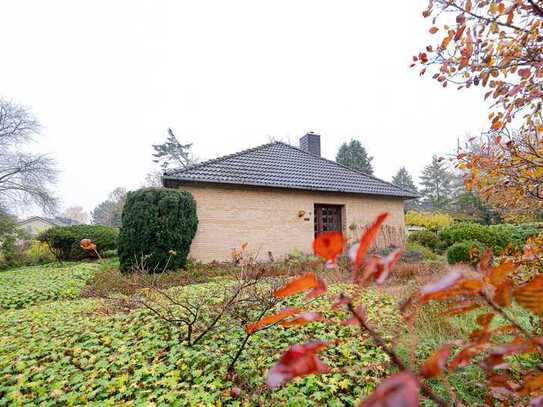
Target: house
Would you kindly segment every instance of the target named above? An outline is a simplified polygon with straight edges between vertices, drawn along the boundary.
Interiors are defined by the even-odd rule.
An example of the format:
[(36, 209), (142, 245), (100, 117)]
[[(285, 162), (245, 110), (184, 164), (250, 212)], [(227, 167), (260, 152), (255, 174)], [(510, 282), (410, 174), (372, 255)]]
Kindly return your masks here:
[(34, 216), (17, 222), (17, 226), (22, 229), (23, 229), (33, 237), (37, 236), (40, 232), (51, 227), (56, 226), (67, 226), (71, 225), (80, 224), (77, 221), (63, 217), (59, 217), (49, 218), (37, 216)]
[(299, 148), (280, 142), (274, 142), (197, 164), (184, 169), (167, 172), (163, 175), (163, 186), (181, 189), (191, 192), (196, 201), (199, 226), (188, 256), (203, 262), (230, 260), (232, 251), (246, 242), (253, 253), (258, 254), (258, 259), (279, 258), (295, 251), (311, 253), (313, 238), (322, 231), (339, 230), (353, 240), (358, 236), (364, 227), (383, 211), (389, 211), (390, 215), (382, 229), (377, 242), (377, 246), (403, 245), (405, 235), (404, 214), (404, 201), (416, 197), (412, 192), (406, 191), (390, 183), (351, 169), (321, 157), (320, 135), (309, 132), (301, 138)]

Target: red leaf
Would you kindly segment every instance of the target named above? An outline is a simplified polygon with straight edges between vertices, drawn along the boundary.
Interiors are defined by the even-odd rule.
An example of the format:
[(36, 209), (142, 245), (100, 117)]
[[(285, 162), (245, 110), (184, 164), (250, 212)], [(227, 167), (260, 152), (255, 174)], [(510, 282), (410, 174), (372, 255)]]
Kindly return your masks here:
[(482, 343), (478, 343), (476, 344), (471, 344), (463, 348), (453, 359), (449, 364), (449, 368), (451, 371), (459, 367), (464, 367), (470, 362), (472, 358), (484, 351), (488, 344)]
[(326, 291), (326, 285), (324, 281), (319, 278), (313, 273), (307, 273), (303, 275), (292, 280), (274, 292), (274, 296), (278, 298), (282, 298), (297, 294), (303, 291), (311, 289), (312, 291), (304, 298), (308, 299), (313, 298), (321, 294)]
[(446, 344), (433, 353), (422, 366), (420, 371), (420, 375), (425, 378), (433, 378), (441, 376), (446, 366), (447, 360), (450, 354), (452, 348), (452, 344)]
[(482, 306), (479, 304), (471, 302), (464, 303), (464, 304), (454, 308), (449, 309), (441, 314), (441, 315), (452, 316), (463, 314), (470, 311), (478, 308)]
[(338, 232), (333, 231), (329, 232), (320, 233), (313, 242), (313, 249), (315, 254), (327, 260), (335, 261), (338, 255), (342, 253), (345, 243), (345, 239), (343, 235)]
[(528, 79), (531, 75), (531, 71), (530, 68), (522, 68), (517, 71), (517, 73), (520, 77), (524, 79)]
[(345, 305), (351, 302), (351, 298), (343, 293), (341, 293), (336, 302), (332, 305), (332, 309), (336, 309), (342, 305)]
[(290, 381), (295, 378), (311, 374), (326, 373), (330, 371), (330, 368), (321, 362), (316, 354), (328, 346), (327, 342), (311, 342), (313, 343), (299, 344), (292, 346), (281, 356), (280, 360), (271, 367), (267, 373), (266, 382), (270, 388), (276, 388)]
[[(341, 324), (346, 326), (353, 325), (360, 325), (360, 321), (354, 316), (352, 316), (352, 317), (346, 320), (341, 321)], [(366, 313), (365, 308), (361, 305), (359, 305), (355, 310), (356, 314), (360, 316), (365, 318)]]
[(379, 384), (372, 394), (360, 403), (358, 407), (383, 407), (387, 406), (402, 407), (415, 407), (419, 406), (419, 385), (417, 379), (412, 373), (406, 372), (400, 372), (388, 378)]
[(371, 245), (374, 241), (378, 234), (381, 226), (384, 221), (388, 216), (388, 212), (384, 212), (377, 216), (377, 217), (369, 227), (365, 231), (362, 235), (360, 241), (359, 245), (353, 245), (356, 249), (350, 248), (354, 251), (350, 253), (351, 257), (351, 260), (354, 264), (356, 268), (360, 268), (364, 260), (366, 254)]
[(302, 308), (287, 307), (276, 313), (268, 316), (266, 316), (255, 322), (247, 324), (245, 329), (248, 334), (253, 333), (262, 328), (270, 325), (280, 321), (290, 316), (301, 312)]
[(283, 327), (298, 326), (306, 325), (306, 324), (317, 321), (323, 321), (324, 319), (321, 313), (317, 312), (305, 312), (292, 319), (286, 320), (280, 323)]
[(490, 312), (488, 313), (482, 314), (476, 317), (476, 323), (484, 329), (487, 330), (491, 322), (495, 315), (494, 313)]

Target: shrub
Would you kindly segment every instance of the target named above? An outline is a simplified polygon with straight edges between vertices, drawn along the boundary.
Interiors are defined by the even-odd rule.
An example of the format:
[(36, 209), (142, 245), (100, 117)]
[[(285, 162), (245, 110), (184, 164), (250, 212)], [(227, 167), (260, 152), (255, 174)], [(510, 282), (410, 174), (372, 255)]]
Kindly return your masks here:
[(416, 243), (426, 247), (434, 251), (439, 247), (440, 241), (436, 233), (429, 230), (419, 230), (421, 231), (416, 231), (409, 234), (408, 238), (408, 242), (412, 243)]
[[(189, 192), (174, 189), (158, 188), (148, 188), (128, 193), (122, 216), (122, 225), (120, 233), (118, 249), (121, 271), (125, 272), (132, 271), (135, 266), (143, 267), (150, 271), (161, 271), (165, 268), (170, 269), (177, 269), (185, 266), (191, 243), (196, 232), (198, 223), (196, 211), (196, 204), (192, 196)], [(169, 255), (171, 251), (175, 251), (175, 255)]]
[(407, 257), (413, 257), (413, 255), (408, 253), (414, 252), (422, 254), (423, 260), (427, 260), (434, 261), (439, 260), (439, 256), (435, 253), (429, 248), (418, 243), (411, 242), (406, 245), (404, 255), (403, 253), (402, 259), (405, 259)]
[(412, 210), (408, 211), (405, 217), (405, 221), (407, 225), (419, 226), (424, 227), (430, 230), (436, 231), (453, 224), (453, 218), (449, 214), (439, 213), (425, 213)]
[(447, 248), (456, 243), (468, 240), (476, 240), (483, 244), (487, 247), (492, 249), (495, 254), (503, 252), (510, 244), (515, 249), (521, 249), (524, 245), (528, 237), (536, 235), (538, 233), (536, 228), (529, 226), (518, 226), (507, 224), (495, 225), (487, 226), (474, 223), (460, 223), (443, 229), (439, 234), (439, 239), (443, 241)]
[(49, 249), (47, 244), (43, 242), (33, 239), (28, 244), (24, 253), (25, 261), (25, 265), (36, 265), (48, 263), (55, 261), (55, 259), (53, 255)]
[(478, 263), (481, 256), (485, 249), (483, 244), (476, 240), (470, 240), (466, 241), (458, 242), (449, 247), (447, 251), (447, 260), (449, 264), (455, 264), (459, 263), (474, 264)]
[(50, 228), (41, 233), (37, 238), (41, 242), (47, 243), (48, 247), (58, 260), (80, 260), (84, 258), (95, 258), (96, 254), (92, 251), (83, 250), (80, 246), (81, 239), (91, 239), (96, 246), (99, 253), (109, 250), (115, 249), (117, 244), (118, 232), (116, 228), (100, 225), (74, 225), (70, 226), (58, 226)]

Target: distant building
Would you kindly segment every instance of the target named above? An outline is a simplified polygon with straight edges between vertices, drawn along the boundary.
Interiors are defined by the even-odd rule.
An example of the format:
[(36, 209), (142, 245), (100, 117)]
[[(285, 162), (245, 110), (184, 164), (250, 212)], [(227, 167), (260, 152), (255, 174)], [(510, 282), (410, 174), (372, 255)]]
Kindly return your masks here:
[(68, 226), (73, 225), (80, 224), (80, 222), (68, 218), (60, 217), (49, 218), (37, 216), (34, 216), (18, 222), (17, 221), (17, 225), (22, 229), (29, 233), (33, 237), (37, 235), (42, 231), (51, 227), (56, 226)]

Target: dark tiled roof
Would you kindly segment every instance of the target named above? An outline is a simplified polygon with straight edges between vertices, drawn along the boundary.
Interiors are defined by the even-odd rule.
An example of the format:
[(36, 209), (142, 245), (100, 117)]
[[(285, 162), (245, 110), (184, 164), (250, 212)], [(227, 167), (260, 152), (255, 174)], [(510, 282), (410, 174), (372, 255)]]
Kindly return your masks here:
[(390, 183), (348, 168), (337, 163), (317, 156), (300, 149), (281, 142), (275, 142), (197, 164), (184, 169), (171, 171), (164, 174), (164, 181), (173, 180), (180, 182), (217, 183), (257, 186), (289, 188), (317, 191), (344, 192), (398, 197), (406, 199), (417, 197), (414, 193), (402, 189)]

